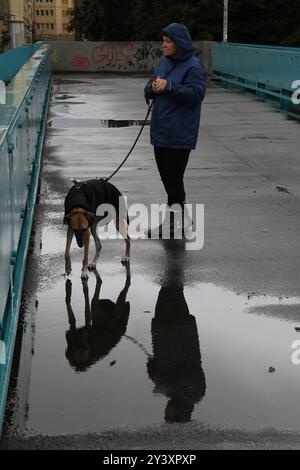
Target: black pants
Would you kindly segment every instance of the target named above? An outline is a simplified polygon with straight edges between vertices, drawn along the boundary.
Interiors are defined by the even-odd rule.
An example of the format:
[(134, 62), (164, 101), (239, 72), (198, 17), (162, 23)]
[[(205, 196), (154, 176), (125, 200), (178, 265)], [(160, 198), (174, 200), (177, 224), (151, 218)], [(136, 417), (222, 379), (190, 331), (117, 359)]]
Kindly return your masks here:
[(155, 158), (162, 182), (163, 182), (168, 198), (168, 205), (179, 204), (183, 207), (185, 200), (185, 194), (183, 178), (190, 154), (190, 149), (171, 149), (156, 147), (154, 147)]

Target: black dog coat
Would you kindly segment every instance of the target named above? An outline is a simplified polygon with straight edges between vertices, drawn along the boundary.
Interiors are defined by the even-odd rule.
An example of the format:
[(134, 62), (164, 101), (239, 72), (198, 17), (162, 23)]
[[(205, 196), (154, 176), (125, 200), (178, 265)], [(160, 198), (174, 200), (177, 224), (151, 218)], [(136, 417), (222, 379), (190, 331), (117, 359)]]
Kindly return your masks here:
[[(79, 182), (73, 185), (73, 186), (69, 191), (65, 199), (65, 205), (64, 203), (65, 211), (64, 224), (67, 224), (66, 215), (76, 208), (81, 208), (93, 213), (96, 217), (97, 209), (101, 204), (109, 204), (113, 206), (118, 214), (120, 209), (120, 197), (124, 201), (123, 197), (119, 190), (115, 186), (103, 179), (93, 179), (83, 182)], [(104, 218), (106, 214), (101, 217)]]

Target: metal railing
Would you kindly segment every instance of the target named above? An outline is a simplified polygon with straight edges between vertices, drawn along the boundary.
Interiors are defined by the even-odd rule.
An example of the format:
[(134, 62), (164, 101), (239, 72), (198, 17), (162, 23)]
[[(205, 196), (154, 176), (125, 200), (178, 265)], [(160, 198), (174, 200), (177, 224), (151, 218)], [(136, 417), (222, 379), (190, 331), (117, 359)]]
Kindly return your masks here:
[(3, 417), (16, 333), (29, 240), (38, 185), (42, 147), (51, 86), (51, 75), (50, 52), (49, 47), (43, 46), (32, 56), (12, 79), (6, 89), (6, 104), (0, 104), (0, 349), (0, 431)]
[(0, 80), (7, 81), (11, 80), (17, 73), (21, 68), (30, 58), (34, 53), (38, 51), (42, 44), (34, 44), (32, 45), (25, 45), (17, 47), (8, 51), (4, 53), (0, 54)]
[(267, 46), (242, 44), (222, 43), (215, 43), (213, 46), (213, 70), (216, 77), (220, 79), (223, 86), (236, 87), (257, 93), (260, 96), (268, 97), (277, 100), (283, 108), (291, 114), (300, 119), (300, 106), (293, 103), (292, 98), (294, 91), (292, 86), (295, 81), (300, 80), (300, 48), (293, 48), (277, 46)]

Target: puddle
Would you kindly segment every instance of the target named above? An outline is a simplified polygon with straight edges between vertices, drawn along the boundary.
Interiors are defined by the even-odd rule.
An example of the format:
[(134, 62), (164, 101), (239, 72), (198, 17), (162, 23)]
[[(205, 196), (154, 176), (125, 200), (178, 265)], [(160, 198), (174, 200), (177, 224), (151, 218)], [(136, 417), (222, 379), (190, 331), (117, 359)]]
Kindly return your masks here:
[[(101, 119), (93, 119), (89, 118), (83, 119), (77, 119), (67, 118), (53, 118), (47, 122), (47, 126), (58, 129), (75, 128), (111, 128), (130, 127), (141, 126), (144, 121), (142, 120), (119, 120), (107, 119), (109, 120)], [(150, 125), (150, 121), (147, 121), (146, 125)]]
[(268, 140), (275, 141), (273, 140), (280, 141), (287, 140), (289, 139), (284, 137), (280, 137), (272, 136), (273, 137), (262, 135), (249, 135), (251, 136), (241, 137), (241, 140), (248, 140), (252, 139), (257, 140)]
[[(74, 246), (72, 250), (72, 273), (67, 279), (63, 276), (64, 264), (65, 229), (44, 225), (41, 231), (42, 246), (38, 255), (38, 265), (32, 269), (39, 280), (34, 296), (35, 306), (29, 323), (33, 327), (24, 330), (22, 342), (24, 367), (14, 397), (16, 409), (28, 409), (19, 428), (30, 434), (56, 435), (110, 431), (114, 429), (136, 429), (147, 426), (154, 427), (161, 424), (193, 421), (207, 427), (251, 431), (273, 428), (279, 430), (300, 431), (300, 409), (299, 405), (300, 367), (292, 363), (294, 341), (300, 340), (300, 335), (297, 331), (300, 306), (300, 298), (237, 294), (231, 290), (191, 278), (183, 243), (140, 241), (154, 256), (157, 245), (161, 247), (158, 263), (142, 259), (132, 259), (131, 274), (121, 265), (118, 250), (123, 253), (123, 245), (115, 243), (108, 261), (109, 241), (105, 239), (97, 273), (91, 272), (86, 283), (81, 282), (82, 251)], [(55, 213), (50, 211), (48, 215), (52, 220)], [(14, 419), (20, 419), (17, 410)], [(135, 252), (141, 249), (135, 244)]]
[(62, 101), (69, 99), (73, 99), (77, 97), (76, 95), (73, 95), (65, 93), (61, 95), (57, 94), (58, 95), (54, 96), (54, 100), (57, 101), (63, 100)]
[(68, 85), (75, 84), (73, 85), (85, 84), (94, 85), (94, 82), (90, 81), (82, 80), (66, 79), (68, 78), (62, 79), (56, 77), (55, 79), (55, 83), (56, 83), (59, 85), (63, 85), (63, 84)]
[(66, 104), (58, 104), (52, 105), (52, 109), (54, 113), (59, 115), (60, 114), (68, 114), (72, 111), (69, 106), (69, 102)]
[[(296, 324), (261, 315), (261, 309), (285, 309), (293, 305), (300, 307), (300, 299), (259, 296), (247, 297), (208, 283), (185, 284), (180, 255), (176, 260), (167, 254), (155, 276), (141, 274), (136, 264), (132, 270), (130, 283), (125, 269), (117, 260), (99, 264), (99, 277), (91, 272), (87, 284), (80, 280), (81, 261), (74, 260), (72, 274), (67, 280), (61, 275), (46, 289), (39, 289), (37, 294), (38, 306), (35, 313), (35, 332), (34, 355), (27, 359), (31, 365), (26, 372), (31, 376), (24, 379), (27, 387), (28, 411), (26, 425), (32, 434), (55, 434), (97, 432), (126, 427), (154, 426), (166, 422), (179, 422), (198, 421), (205, 425), (253, 430), (269, 427), (300, 430), (300, 416), (299, 401), (300, 369), (291, 362), (292, 342), (300, 338), (294, 328)], [(85, 322), (90, 309), (92, 324)]]

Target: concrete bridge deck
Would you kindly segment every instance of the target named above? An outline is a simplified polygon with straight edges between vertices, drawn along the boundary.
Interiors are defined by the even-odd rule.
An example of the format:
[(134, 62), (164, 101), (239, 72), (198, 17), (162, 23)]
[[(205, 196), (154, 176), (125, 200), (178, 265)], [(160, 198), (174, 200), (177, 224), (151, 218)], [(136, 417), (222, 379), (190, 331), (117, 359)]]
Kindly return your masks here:
[[(64, 250), (66, 230), (62, 225), (64, 197), (73, 177), (84, 179), (109, 175), (122, 160), (138, 132), (138, 127), (102, 128), (98, 120), (142, 120), (146, 112), (143, 96), (144, 76), (55, 75), (44, 148), (40, 199), (36, 211), (31, 251), (26, 273), (18, 348), (19, 368), (15, 363), (2, 444), (3, 449), (25, 448), (166, 449), (227, 448), (297, 448), (300, 426), (299, 396), (300, 368), (292, 363), (292, 343), (300, 338), (294, 327), (299, 327), (300, 290), (299, 251), (300, 220), (298, 216), (300, 191), (299, 124), (252, 95), (224, 90), (211, 81), (203, 107), (201, 130), (197, 149), (192, 154), (185, 177), (188, 202), (205, 204), (205, 242), (202, 251), (187, 251), (179, 241), (134, 240), (132, 245), (131, 280), (127, 295), (130, 311), (125, 333), (111, 350), (101, 356), (85, 371), (76, 371), (68, 359), (66, 333), (70, 329), (65, 298), (68, 287), (64, 277)], [(182, 376), (181, 370), (167, 378), (151, 371), (151, 361), (164, 352), (164, 345), (158, 342), (153, 320), (162, 288), (185, 300), (190, 315), (195, 317), (199, 348), (193, 354), (202, 360), (201, 369)], [(159, 203), (165, 200), (149, 141), (149, 127), (146, 127), (133, 156), (112, 181), (128, 198), (128, 203)], [(126, 284), (126, 271), (120, 262), (124, 249), (122, 240), (104, 240), (98, 270), (102, 281), (100, 298), (115, 301)], [(84, 326), (84, 299), (86, 295), (80, 279), (81, 251), (74, 247), (71, 302), (78, 326)], [(169, 410), (166, 403), (180, 390), (189, 397), (191, 421), (184, 424), (164, 423)], [(174, 350), (188, 344), (188, 338), (178, 339), (171, 321), (168, 333), (174, 342)], [(89, 301), (93, 297), (97, 278), (91, 273), (88, 283)]]

